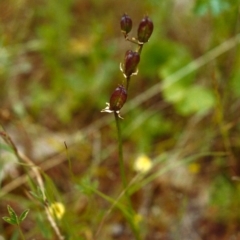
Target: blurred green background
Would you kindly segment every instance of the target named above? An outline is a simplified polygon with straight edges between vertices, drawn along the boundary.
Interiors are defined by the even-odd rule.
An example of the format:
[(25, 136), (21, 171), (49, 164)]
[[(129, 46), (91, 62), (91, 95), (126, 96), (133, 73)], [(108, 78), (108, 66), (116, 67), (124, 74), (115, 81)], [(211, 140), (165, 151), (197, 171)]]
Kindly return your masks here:
[[(142, 239), (224, 240), (240, 238), (240, 167), (239, 158), (240, 150), (239, 125), (240, 113), (240, 56), (239, 52), (240, 34), (240, 0), (172, 0), (164, 1), (150, 0), (140, 1), (88, 0), (38, 1), (22, 0), (0, 0), (0, 124), (15, 141), (17, 146), (41, 166), (46, 177), (46, 184), (49, 188), (51, 202), (62, 201), (67, 211), (59, 224), (67, 239), (132, 239), (127, 224), (119, 212), (115, 209), (107, 215), (110, 204), (98, 196), (78, 189), (85, 177), (100, 191), (116, 199), (121, 191), (118, 164), (116, 132), (113, 114), (100, 113), (115, 87), (122, 82), (123, 76), (119, 69), (126, 50), (136, 48), (133, 44), (126, 41), (120, 32), (120, 18), (125, 12), (133, 19), (133, 29), (129, 36), (136, 36), (137, 27), (143, 16), (148, 15), (154, 23), (154, 31), (148, 43), (144, 46), (137, 76), (132, 77), (127, 101), (121, 112), (124, 141), (124, 153), (129, 180), (135, 177), (134, 162), (143, 153), (151, 159), (154, 167), (133, 184), (133, 197), (134, 207), (142, 216)], [(6, 215), (6, 205), (10, 203), (20, 213), (22, 209), (31, 208), (23, 228), (27, 239), (56, 239), (38, 203), (30, 198), (26, 192), (31, 188), (27, 182), (6, 190), (13, 180), (27, 174), (20, 167), (8, 166), (11, 158), (11, 152), (6, 156), (6, 147), (0, 142), (0, 165), (6, 172), (1, 180), (0, 215)], [(18, 239), (17, 229), (0, 221), (0, 239)], [(65, 141), (69, 151), (64, 148)], [(69, 160), (73, 166), (70, 170)]]

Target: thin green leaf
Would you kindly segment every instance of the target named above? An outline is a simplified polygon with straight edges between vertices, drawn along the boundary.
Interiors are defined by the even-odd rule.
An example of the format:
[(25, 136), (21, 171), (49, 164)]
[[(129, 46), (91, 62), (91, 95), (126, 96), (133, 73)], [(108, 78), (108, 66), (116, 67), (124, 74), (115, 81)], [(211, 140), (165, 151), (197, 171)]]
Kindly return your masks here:
[(11, 219), (17, 224), (19, 223), (19, 220), (17, 215), (13, 209), (13, 207), (12, 209), (10, 205), (7, 205), (8, 212), (9, 214)]
[(35, 198), (39, 200), (40, 200), (39, 196), (34, 192), (33, 191), (29, 191), (30, 194)]
[(97, 189), (98, 185), (98, 182), (97, 181), (93, 181), (89, 178), (91, 177), (85, 176), (87, 177), (83, 177), (83, 179), (81, 181), (80, 185), (78, 187), (80, 191), (84, 194), (88, 195), (89, 196), (95, 192), (93, 190)]
[(13, 221), (15, 220), (9, 217), (5, 217), (7, 216), (1, 218), (3, 219), (3, 220), (8, 223), (13, 225), (17, 225), (18, 223), (15, 221)]
[(0, 149), (13, 153), (14, 151), (13, 150), (9, 145), (0, 143)]
[(38, 186), (37, 188), (37, 192), (31, 191), (28, 192), (35, 198), (42, 203), (44, 203), (44, 197), (42, 192), (40, 188)]
[(27, 216), (29, 212), (29, 209), (27, 209), (23, 211), (19, 218), (19, 221), (22, 222)]
[(38, 185), (37, 190), (37, 192), (39, 197), (43, 202), (44, 200), (44, 195), (40, 187)]
[(80, 185), (76, 186), (80, 189), (81, 192), (84, 188), (85, 193), (86, 191), (97, 194), (98, 195), (108, 202), (110, 203), (117, 208), (124, 214), (126, 218), (130, 219), (131, 218), (131, 214), (129, 213), (127, 208), (122, 204), (119, 202), (119, 198), (117, 201), (114, 199), (97, 190), (98, 189), (93, 187), (90, 185), (86, 185), (82, 184), (79, 186)]

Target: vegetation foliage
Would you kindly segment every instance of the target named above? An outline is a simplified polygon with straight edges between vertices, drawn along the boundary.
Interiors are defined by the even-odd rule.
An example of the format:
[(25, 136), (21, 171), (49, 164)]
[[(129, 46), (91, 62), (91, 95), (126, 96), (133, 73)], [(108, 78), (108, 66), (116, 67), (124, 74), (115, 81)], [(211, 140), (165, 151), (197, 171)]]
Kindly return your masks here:
[[(207, 239), (240, 239), (240, 165), (239, 161), (240, 145), (239, 135), (240, 81), (240, 0), (171, 0), (167, 1), (147, 0), (143, 1), (77, 0), (60, 1), (0, 0), (0, 120), (1, 126), (0, 139), (0, 239), (82, 239), (86, 240), (134, 239), (128, 221), (140, 231), (141, 239)], [(124, 165), (126, 170), (127, 190), (122, 188), (117, 149), (117, 132), (112, 114), (101, 113), (111, 92), (123, 78), (118, 65), (124, 61), (124, 52), (133, 48), (133, 44), (124, 40), (120, 28), (120, 20), (124, 12), (131, 16), (133, 23), (133, 36), (137, 31), (138, 22), (147, 14), (154, 22), (154, 31), (149, 41), (142, 51), (138, 75), (131, 79), (128, 92), (128, 99), (121, 111), (121, 124), (123, 143)], [(124, 196), (126, 190), (130, 196), (134, 211), (129, 211)]]

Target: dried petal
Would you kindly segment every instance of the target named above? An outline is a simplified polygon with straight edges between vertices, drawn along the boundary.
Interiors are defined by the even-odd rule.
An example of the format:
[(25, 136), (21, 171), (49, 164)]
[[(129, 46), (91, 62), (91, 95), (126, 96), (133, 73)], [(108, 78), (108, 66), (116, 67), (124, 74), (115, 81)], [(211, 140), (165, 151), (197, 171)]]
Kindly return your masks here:
[(138, 28), (138, 40), (140, 43), (144, 43), (148, 42), (149, 39), (153, 31), (154, 25), (153, 27), (153, 23), (148, 16), (145, 16), (141, 21)]

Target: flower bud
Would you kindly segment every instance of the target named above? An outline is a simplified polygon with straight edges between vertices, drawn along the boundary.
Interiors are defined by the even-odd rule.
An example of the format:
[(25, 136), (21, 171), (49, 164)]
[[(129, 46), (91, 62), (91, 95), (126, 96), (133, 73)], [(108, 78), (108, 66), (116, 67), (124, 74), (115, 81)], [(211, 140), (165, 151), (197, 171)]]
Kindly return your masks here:
[(153, 31), (154, 25), (153, 27), (153, 22), (151, 21), (149, 17), (148, 18), (147, 16), (143, 18), (140, 23), (138, 29), (138, 40), (140, 43), (144, 43), (148, 42), (149, 39)]
[(120, 22), (121, 30), (124, 34), (127, 34), (131, 31), (132, 27), (132, 21), (130, 17), (126, 14), (125, 13), (122, 17)]
[(127, 99), (127, 92), (125, 88), (121, 85), (119, 85), (114, 91), (111, 96), (110, 99), (110, 105), (109, 109), (113, 111), (118, 111), (122, 108), (125, 103)]
[(129, 77), (133, 74), (137, 72), (137, 68), (138, 64), (140, 61), (140, 56), (138, 52), (133, 52), (132, 50), (128, 50), (125, 54), (124, 70), (123, 70), (125, 77)]

